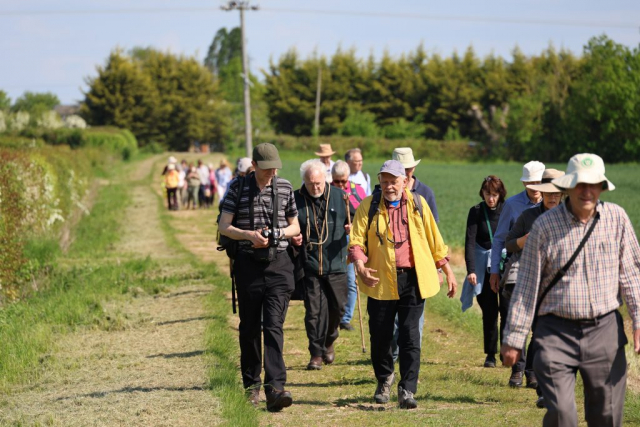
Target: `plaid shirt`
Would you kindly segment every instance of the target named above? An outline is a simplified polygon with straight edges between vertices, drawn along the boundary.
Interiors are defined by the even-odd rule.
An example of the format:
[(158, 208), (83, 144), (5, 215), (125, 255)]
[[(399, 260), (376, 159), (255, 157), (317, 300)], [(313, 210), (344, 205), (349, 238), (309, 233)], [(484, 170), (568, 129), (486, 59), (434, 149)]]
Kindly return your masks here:
[[(592, 319), (608, 313), (621, 306), (623, 295), (635, 329), (640, 329), (640, 248), (631, 223), (624, 209), (613, 203), (598, 203), (596, 208), (601, 217), (590, 238), (566, 274), (549, 292), (542, 303), (539, 315), (551, 314), (568, 319)], [(520, 268), (509, 311), (503, 343), (515, 348), (523, 348), (533, 320), (537, 299), (573, 254), (591, 225), (593, 218), (586, 224), (581, 223), (567, 209), (567, 202), (547, 212), (538, 218), (531, 230), (520, 260)]]

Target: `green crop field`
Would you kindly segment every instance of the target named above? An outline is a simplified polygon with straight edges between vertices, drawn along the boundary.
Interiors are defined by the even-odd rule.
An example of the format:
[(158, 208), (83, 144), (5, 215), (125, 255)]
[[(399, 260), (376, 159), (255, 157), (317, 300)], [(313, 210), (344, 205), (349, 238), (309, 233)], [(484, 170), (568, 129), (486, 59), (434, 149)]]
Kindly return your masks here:
[[(464, 246), (464, 237), (467, 215), (471, 206), (481, 201), (478, 192), (483, 179), (490, 174), (500, 177), (506, 185), (509, 197), (523, 190), (520, 178), (523, 165), (514, 163), (429, 163), (422, 161), (416, 169), (416, 176), (434, 190), (440, 219), (439, 227), (446, 243), (453, 247), (460, 248)], [(634, 225), (637, 235), (640, 231), (640, 168), (634, 164), (627, 165), (612, 165), (607, 168), (607, 176), (616, 186), (616, 191), (604, 193), (601, 199), (619, 204), (626, 210)], [(295, 153), (283, 153), (283, 168), (280, 175), (291, 181), (295, 189), (301, 185), (299, 166), (304, 159)], [(385, 159), (365, 159), (364, 170), (371, 175), (372, 181), (376, 181), (377, 172)], [(564, 170), (567, 164), (549, 164), (548, 167)]]

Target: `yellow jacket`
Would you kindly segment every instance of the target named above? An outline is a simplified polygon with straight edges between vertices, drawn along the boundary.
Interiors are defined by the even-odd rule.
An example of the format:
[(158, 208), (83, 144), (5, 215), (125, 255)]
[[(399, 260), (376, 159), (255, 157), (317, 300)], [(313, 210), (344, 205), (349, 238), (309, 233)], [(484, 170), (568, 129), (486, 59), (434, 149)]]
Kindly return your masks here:
[[(396, 263), (394, 246), (385, 236), (391, 237), (391, 230), (388, 230), (388, 212), (383, 198), (379, 205), (379, 212), (373, 216), (369, 230), (367, 230), (368, 214), (372, 199), (371, 195), (362, 201), (357, 210), (350, 234), (349, 249), (353, 246), (360, 246), (369, 259), (365, 266), (378, 271), (373, 274), (381, 279), (375, 287), (370, 287), (358, 281), (360, 290), (368, 296), (380, 300), (395, 300), (399, 299), (397, 284)], [(429, 298), (438, 293), (440, 287), (435, 263), (445, 258), (448, 254), (448, 248), (444, 243), (434, 218), (424, 198), (419, 195), (415, 195), (422, 198), (423, 214), (422, 219), (415, 205), (411, 191), (405, 190), (407, 198), (408, 223), (411, 246), (421, 298)], [(377, 229), (382, 237), (382, 246), (377, 234)], [(368, 242), (365, 236), (368, 232)]]

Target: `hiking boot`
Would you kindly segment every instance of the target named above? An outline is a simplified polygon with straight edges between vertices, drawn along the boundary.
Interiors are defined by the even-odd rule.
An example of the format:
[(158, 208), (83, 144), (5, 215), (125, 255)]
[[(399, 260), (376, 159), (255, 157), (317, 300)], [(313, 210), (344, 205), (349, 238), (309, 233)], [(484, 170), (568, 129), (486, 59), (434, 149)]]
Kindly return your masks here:
[(335, 359), (335, 353), (333, 343), (332, 345), (328, 347), (325, 353), (322, 358), (325, 364), (329, 365), (333, 363)]
[(529, 373), (525, 373), (526, 379), (526, 388), (536, 389), (538, 384), (534, 371)]
[(417, 402), (414, 397), (412, 392), (402, 388), (403, 387), (398, 386), (398, 399), (399, 407), (403, 409), (415, 409), (417, 406)]
[(376, 403), (381, 404), (389, 402), (390, 396), (391, 386), (393, 385), (395, 378), (395, 374), (393, 373), (387, 377), (385, 381), (379, 381), (374, 395), (374, 399)]
[(539, 396), (536, 402), (536, 407), (541, 409), (545, 407), (545, 403), (544, 398), (543, 396)]
[(307, 370), (319, 370), (322, 368), (322, 364), (323, 358), (320, 356), (312, 356), (307, 366)]
[(253, 387), (255, 388), (250, 388), (245, 390), (245, 393), (249, 402), (255, 407), (258, 407), (260, 399), (259, 395), (260, 391), (259, 387)]
[(487, 368), (495, 368), (496, 366), (496, 361), (495, 354), (488, 354), (484, 362), (484, 367)]
[(284, 390), (281, 391), (272, 391), (266, 394), (267, 402), (266, 407), (269, 412), (278, 412), (287, 407), (291, 406), (293, 402), (291, 392)]
[(350, 331), (354, 330), (354, 328), (350, 323), (346, 322), (342, 323), (340, 323), (339, 327), (341, 330), (345, 330)]
[(522, 387), (523, 381), (523, 371), (514, 371), (512, 373), (508, 383), (510, 387), (511, 387), (515, 388)]

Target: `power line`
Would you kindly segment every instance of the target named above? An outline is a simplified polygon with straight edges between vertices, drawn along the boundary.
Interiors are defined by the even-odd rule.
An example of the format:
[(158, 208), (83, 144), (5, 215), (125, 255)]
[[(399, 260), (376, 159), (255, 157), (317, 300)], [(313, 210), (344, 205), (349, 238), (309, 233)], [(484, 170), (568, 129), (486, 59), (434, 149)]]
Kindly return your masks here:
[[(382, 18), (464, 22), (499, 24), (538, 25), (595, 28), (639, 29), (640, 25), (629, 22), (601, 22), (589, 21), (524, 18), (504, 18), (471, 16), (439, 15), (408, 13), (386, 12), (377, 12), (338, 10), (276, 8), (261, 8), (263, 12), (317, 15), (346, 16), (368, 18)], [(112, 14), (147, 14), (180, 13), (217, 12), (219, 8), (205, 7), (175, 7), (171, 8), (137, 8), (66, 10), (0, 10), (0, 16), (34, 16)]]

